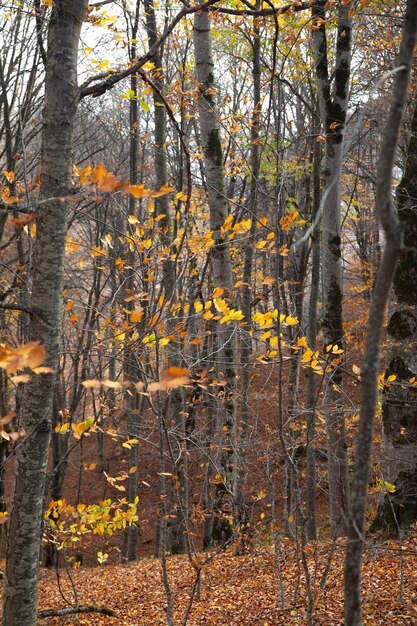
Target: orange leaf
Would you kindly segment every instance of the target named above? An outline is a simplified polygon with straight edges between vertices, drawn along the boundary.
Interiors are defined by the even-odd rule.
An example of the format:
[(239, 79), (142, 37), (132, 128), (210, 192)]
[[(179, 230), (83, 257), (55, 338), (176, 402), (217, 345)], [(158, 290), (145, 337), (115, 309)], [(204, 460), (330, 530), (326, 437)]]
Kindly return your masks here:
[(167, 391), (188, 384), (189, 380), (189, 371), (185, 369), (173, 366), (166, 370), (159, 381), (148, 385), (148, 391), (159, 391), (157, 390)]
[(19, 216), (15, 218), (10, 218), (10, 223), (17, 228), (22, 228), (30, 223), (38, 217), (38, 214), (25, 214)]

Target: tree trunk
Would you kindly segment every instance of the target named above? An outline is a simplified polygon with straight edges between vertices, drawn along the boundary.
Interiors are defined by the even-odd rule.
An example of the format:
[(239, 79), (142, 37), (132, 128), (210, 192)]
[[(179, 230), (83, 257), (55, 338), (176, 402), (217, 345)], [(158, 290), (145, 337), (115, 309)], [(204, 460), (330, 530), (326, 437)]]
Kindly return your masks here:
[[(50, 436), (55, 374), (45, 374), (34, 377), (26, 386), (20, 422), (27, 435), (17, 450), (14, 485), (8, 535), (3, 622), (3, 626), (35, 626), (37, 618), (38, 575), (45, 478)], [(42, 139), (42, 170), (41, 193), (43, 199), (67, 196), (71, 185), (71, 155), (73, 123), (78, 101), (77, 68), (77, 57), (79, 37), (87, 0), (59, 0), (52, 9), (48, 34), (48, 53), (46, 73), (44, 119)], [(39, 341), (47, 350), (46, 364), (56, 370), (58, 366), (62, 324), (62, 301), (65, 242), (67, 227), (67, 205), (65, 201), (52, 200), (40, 206), (33, 265), (32, 305), (38, 313), (32, 319), (30, 337), (32, 341)]]
[(312, 9), (312, 15), (314, 27), (313, 34), (318, 89), (323, 131), (326, 135), (324, 178), (324, 190), (322, 236), (322, 277), (324, 308), (324, 315), (322, 323), (325, 348), (328, 348), (329, 367), (324, 402), (328, 443), (328, 467), (331, 525), (333, 538), (346, 534), (347, 524), (348, 478), (345, 432), (344, 410), (341, 390), (342, 380), (342, 370), (339, 362), (339, 355), (332, 356), (331, 347), (337, 345), (339, 349), (343, 349), (343, 321), (342, 317), (343, 297), (342, 270), (341, 225), (341, 183), (344, 133), (349, 94), (352, 31), (352, 21), (351, 12), (355, 6), (355, 2), (339, 3), (334, 84), (332, 93), (329, 73), (326, 28), (326, 14), (322, 2), (314, 2)]
[(385, 232), (386, 244), (376, 279), (368, 322), (365, 352), (361, 375), (362, 381), (362, 390), (359, 429), (355, 454), (355, 465), (352, 483), (352, 494), (350, 503), (348, 540), (345, 564), (345, 626), (361, 626), (361, 599), (360, 595), (361, 569), (370, 464), (372, 451), (375, 416), (378, 395), (377, 382), (379, 368), (380, 348), (386, 307), (397, 261), (403, 244), (403, 227), (392, 206), (392, 180), (395, 161), (397, 144), (407, 97), (407, 92), (417, 34), (417, 13), (414, 0), (408, 0), (406, 11), (403, 34), (393, 90), (393, 96), (380, 153), (377, 176), (376, 199), (377, 214)]
[[(228, 235), (222, 233), (221, 229), (229, 212), (225, 191), (223, 164), (223, 155), (217, 111), (217, 96), (214, 80), (214, 64), (212, 56), (211, 21), (206, 9), (195, 14), (194, 29), (194, 40), (197, 78), (199, 85), (199, 115), (200, 131), (204, 157), (205, 177), (208, 190), (208, 201), (210, 212), (210, 225), (214, 242), (210, 251), (213, 286), (225, 289), (224, 298), (231, 298), (233, 286), (233, 276)], [(236, 353), (234, 328), (232, 324), (218, 325), (216, 333), (215, 359), (217, 377), (226, 384), (218, 389), (217, 431), (219, 435), (219, 447), (220, 463), (223, 475), (216, 487), (215, 516), (213, 524), (213, 538), (216, 543), (230, 537), (232, 532), (230, 521), (234, 511), (234, 481), (236, 469), (234, 455), (235, 415), (235, 389), (236, 385), (235, 358)]]
[(382, 410), (383, 436), (382, 465), (383, 471), (382, 480), (395, 485), (396, 489), (393, 493), (387, 492), (379, 506), (373, 529), (385, 529), (395, 533), (401, 528), (406, 528), (417, 519), (417, 426), (415, 418), (415, 405), (417, 397), (417, 388), (412, 384), (416, 377), (417, 337), (417, 218), (416, 204), (417, 192), (417, 103), (416, 99), (411, 128), (411, 139), (408, 147), (407, 158), (403, 177), (396, 191), (398, 215), (404, 229), (404, 242), (406, 249), (401, 252), (393, 282), (397, 302), (388, 324), (388, 335), (392, 340), (389, 363), (385, 377), (396, 375), (395, 382), (386, 388)]
[(253, 294), (251, 282), (256, 232), (256, 221), (259, 190), (260, 155), (259, 134), (261, 107), (261, 83), (260, 54), (261, 44), (259, 24), (255, 18), (253, 25), (252, 52), (253, 108), (251, 127), (251, 145), (250, 149), (251, 167), (251, 174), (250, 191), (246, 218), (251, 219), (251, 226), (248, 240), (245, 247), (243, 275), (242, 298), (242, 312), (245, 318), (245, 323), (241, 331), (240, 367), (241, 387), (240, 420), (238, 420), (239, 434), (239, 459), (237, 464), (236, 491), (236, 504), (237, 522), (241, 527), (244, 536), (245, 525), (249, 520), (245, 510), (245, 491), (247, 475), (246, 463), (249, 432), (250, 400), (250, 358), (252, 351), (251, 317)]
[[(317, 539), (316, 495), (316, 459), (314, 443), (316, 430), (316, 413), (317, 397), (316, 374), (313, 369), (309, 367), (308, 372), (307, 405), (307, 438), (306, 461), (306, 493), (307, 515), (306, 531), (308, 539)], [(320, 279), (320, 229), (318, 225), (312, 235), (311, 272), (311, 282), (308, 306), (307, 338), (309, 346), (314, 353), (316, 349), (317, 323), (317, 307)], [(320, 144), (315, 142), (313, 158), (313, 208), (312, 221), (316, 219), (319, 210), (321, 197), (320, 180), (320, 159), (321, 153)]]
[[(138, 184), (138, 155), (139, 133), (138, 84), (137, 74), (133, 74), (130, 78), (130, 89), (134, 96), (129, 102), (129, 124), (130, 128), (129, 155), (129, 178), (132, 185)], [(133, 444), (128, 451), (128, 475), (126, 499), (129, 504), (135, 503), (137, 497), (139, 472), (137, 471), (139, 459), (139, 444)], [(135, 341), (132, 337), (136, 331), (135, 324), (131, 325), (124, 348), (123, 369), (125, 380), (133, 382), (138, 381), (138, 370), (136, 362)], [(127, 423), (128, 437), (137, 440), (140, 433), (140, 425), (139, 398), (136, 393), (126, 392), (124, 402), (127, 412)], [(139, 528), (138, 524), (131, 524), (125, 530), (121, 558), (123, 562), (136, 560), (138, 555)], [(129, 260), (128, 274), (125, 285), (126, 298), (135, 293), (136, 261), (136, 251), (129, 248), (126, 255)], [(137, 1), (135, 7), (131, 28), (131, 42), (129, 46), (129, 60), (131, 63), (136, 56), (136, 40), (139, 23), (139, 1)], [(130, 195), (129, 200), (129, 213), (134, 216), (137, 211), (137, 201)], [(132, 300), (128, 305), (128, 310), (134, 310), (136, 304)], [(134, 228), (127, 223), (126, 227), (134, 232)]]

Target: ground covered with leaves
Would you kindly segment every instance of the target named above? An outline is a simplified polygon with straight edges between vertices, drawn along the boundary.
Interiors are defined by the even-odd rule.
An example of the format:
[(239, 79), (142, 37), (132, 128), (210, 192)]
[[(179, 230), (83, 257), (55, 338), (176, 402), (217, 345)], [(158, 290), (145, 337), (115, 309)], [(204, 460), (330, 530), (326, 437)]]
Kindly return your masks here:
[[(218, 554), (202, 568), (200, 594), (194, 600), (187, 622), (189, 626), (211, 625), (216, 626), (295, 626), (307, 624), (307, 608), (306, 579), (301, 557), (291, 540), (282, 539), (278, 551), (271, 547), (261, 548), (243, 556), (235, 556), (232, 549)], [(89, 613), (77, 616), (45, 618), (39, 622), (47, 626), (65, 626), (71, 624), (141, 626), (161, 626), (167, 624), (166, 612), (167, 600), (163, 585), (161, 565), (158, 559), (150, 558), (128, 565), (111, 565), (94, 568), (79, 568), (71, 571), (80, 604), (107, 606), (117, 612), (117, 617)], [(363, 572), (363, 626), (412, 626), (417, 624), (417, 552), (414, 537), (410, 536), (401, 545), (396, 542), (369, 543), (364, 553)], [(343, 570), (344, 550), (342, 541), (336, 546), (333, 553), (330, 543), (318, 542), (307, 547), (306, 556), (315, 604), (315, 626), (337, 626), (343, 624)], [(167, 565), (174, 609), (175, 626), (183, 625), (196, 571), (185, 556), (168, 557)], [(60, 572), (59, 586), (55, 570), (42, 570), (40, 589), (40, 609), (62, 608), (72, 602), (73, 589), (66, 572)], [(197, 563), (202, 564), (208, 555), (202, 555)], [(328, 572), (323, 583), (323, 573)]]

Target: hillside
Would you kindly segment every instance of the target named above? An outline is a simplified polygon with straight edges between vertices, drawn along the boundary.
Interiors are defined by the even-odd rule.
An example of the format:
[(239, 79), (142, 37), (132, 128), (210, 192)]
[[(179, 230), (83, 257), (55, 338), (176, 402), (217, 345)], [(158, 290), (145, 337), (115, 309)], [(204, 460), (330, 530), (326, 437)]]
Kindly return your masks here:
[[(281, 589), (273, 548), (262, 548), (238, 558), (230, 551), (216, 555), (202, 570), (200, 599), (195, 599), (187, 624), (191, 626), (297, 626), (306, 623), (307, 605), (304, 574), (297, 567), (293, 542), (282, 539), (279, 560), (285, 604), (281, 608)], [(149, 558), (128, 566), (108, 566), (71, 570), (80, 603), (105, 606), (117, 611), (117, 617), (89, 614), (77, 616), (47, 618), (39, 621), (46, 626), (63, 626), (71, 624), (141, 626), (161, 626), (167, 623), (165, 612), (166, 602), (159, 560)], [(417, 623), (417, 552), (415, 548), (415, 536), (410, 536), (402, 543), (402, 551), (397, 543), (369, 544), (364, 555), (363, 584), (363, 626), (411, 626)], [(318, 542), (307, 547), (307, 557), (314, 590), (317, 595), (314, 622), (315, 626), (337, 626), (343, 623), (343, 548), (341, 543), (334, 552), (324, 588), (320, 590), (320, 581), (331, 551), (329, 542)], [(192, 569), (184, 555), (167, 559), (174, 610), (175, 625), (182, 624), (194, 578)], [(67, 607), (59, 592), (55, 571), (44, 569), (41, 573), (40, 594), (40, 610)], [(71, 586), (65, 573), (61, 572), (61, 588), (68, 601), (72, 598)], [(299, 592), (294, 603), (294, 595), (300, 574)]]

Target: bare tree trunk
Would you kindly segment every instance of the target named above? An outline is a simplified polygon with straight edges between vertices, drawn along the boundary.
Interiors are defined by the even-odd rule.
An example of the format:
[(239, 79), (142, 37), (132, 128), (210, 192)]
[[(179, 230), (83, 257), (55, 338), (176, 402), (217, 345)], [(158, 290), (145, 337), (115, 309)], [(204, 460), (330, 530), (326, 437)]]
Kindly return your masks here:
[(338, 363), (332, 364), (333, 360), (338, 360), (340, 356), (332, 357), (331, 347), (337, 345), (339, 349), (343, 349), (343, 324), (342, 313), (343, 301), (341, 227), (341, 182), (344, 133), (349, 94), (352, 31), (352, 12), (355, 7), (355, 2), (339, 3), (334, 84), (332, 93), (329, 73), (326, 28), (326, 13), (322, 2), (314, 2), (312, 10), (316, 73), (323, 130), (326, 137), (324, 180), (325, 197), (323, 209), (322, 238), (322, 265), (324, 309), (324, 316), (322, 324), (325, 348), (330, 349), (329, 355), (330, 367), (324, 399), (328, 442), (328, 467), (331, 525), (333, 537), (344, 535), (347, 530), (348, 476), (347, 464), (344, 411), (341, 391), (342, 379), (342, 369)]
[[(129, 178), (132, 185), (136, 185), (138, 181), (138, 151), (139, 135), (138, 88), (138, 78), (134, 73), (130, 78), (130, 89), (135, 95), (129, 102), (129, 124), (130, 128), (129, 157)], [(128, 476), (126, 498), (128, 503), (134, 503), (137, 497), (138, 483), (138, 474), (137, 468), (139, 460), (139, 444), (133, 444), (128, 451)], [(125, 395), (125, 404), (127, 411), (127, 421), (128, 437), (137, 440), (140, 432), (139, 396), (128, 391)], [(131, 324), (131, 329), (128, 335), (124, 350), (123, 372), (125, 380), (137, 381), (138, 377), (134, 342), (131, 338), (135, 331), (135, 324)], [(123, 562), (137, 560), (139, 529), (139, 525), (133, 524), (126, 527), (125, 531), (121, 557)], [(136, 41), (139, 23), (139, 8), (141, 3), (137, 0), (131, 25), (131, 43), (129, 43), (129, 55), (130, 63), (136, 56)], [(128, 253), (129, 265), (128, 275), (125, 286), (125, 294), (130, 295), (135, 293), (135, 276), (136, 256), (135, 251), (129, 249)], [(136, 201), (131, 195), (129, 201), (129, 211), (133, 216), (137, 210)], [(133, 300), (128, 306), (133, 310), (136, 306)]]
[[(182, 553), (186, 551), (186, 542), (184, 532), (187, 520), (182, 519), (188, 510), (186, 476), (187, 457), (185, 439), (185, 418), (183, 408), (183, 389), (177, 389), (170, 392), (168, 410), (174, 418), (174, 432), (171, 438), (171, 446), (175, 453), (175, 466), (174, 471), (178, 478), (178, 482), (173, 485), (170, 493), (172, 502), (172, 517), (167, 527), (167, 549), (174, 553)], [(167, 248), (166, 257), (163, 262), (163, 286), (165, 298), (165, 306), (167, 310), (173, 305), (176, 293), (176, 266), (171, 257), (176, 251), (171, 250), (172, 240), (170, 208), (168, 195), (163, 195), (155, 201), (156, 214), (162, 218), (159, 222), (160, 228), (160, 241)], [(161, 187), (168, 182), (166, 147), (166, 120), (167, 116), (165, 104), (159, 94), (154, 89), (153, 93), (154, 111), (154, 164), (156, 189)], [(156, 15), (153, 0), (145, 0), (146, 22), (146, 27), (150, 48), (156, 43), (158, 34), (157, 30)], [(167, 348), (169, 365), (181, 367), (183, 363), (180, 342), (173, 338)], [(152, 81), (161, 94), (164, 89), (164, 82), (161, 53), (158, 49), (152, 59), (159, 74)], [(166, 331), (167, 335), (175, 335), (175, 327), (177, 323), (175, 316), (169, 316)], [(175, 484), (180, 484), (176, 489)]]
[[(316, 501), (316, 458), (314, 444), (316, 424), (316, 406), (317, 402), (316, 375), (313, 369), (309, 367), (308, 372), (307, 407), (307, 438), (306, 461), (306, 494), (307, 514), (306, 531), (308, 539), (317, 539)], [(308, 309), (307, 340), (311, 350), (315, 351), (316, 347), (317, 323), (317, 308), (320, 279), (320, 228), (317, 226), (312, 235), (311, 272), (311, 282)], [(313, 161), (313, 212), (312, 219), (315, 220), (319, 211), (321, 194), (320, 185), (320, 157), (321, 153), (320, 145), (317, 141), (314, 146)]]
[(238, 443), (238, 455), (236, 485), (236, 501), (237, 523), (242, 526), (249, 521), (245, 511), (245, 491), (247, 474), (246, 463), (249, 429), (250, 405), (250, 358), (252, 351), (251, 316), (251, 305), (253, 298), (253, 292), (251, 286), (252, 269), (255, 245), (256, 223), (258, 197), (260, 161), (259, 131), (261, 108), (261, 85), (260, 52), (261, 41), (259, 25), (255, 18), (253, 26), (252, 51), (253, 105), (251, 128), (251, 175), (250, 192), (248, 202), (247, 218), (251, 219), (251, 226), (248, 239), (245, 248), (242, 295), (242, 312), (245, 318), (245, 324), (242, 328), (241, 335), (240, 365), (241, 383), (241, 396), (240, 417), (237, 421), (239, 428)]
[(355, 465), (352, 483), (352, 494), (349, 513), (349, 528), (347, 549), (345, 563), (345, 626), (361, 626), (361, 600), (360, 593), (362, 553), (364, 541), (365, 514), (367, 502), (368, 485), (378, 391), (377, 384), (380, 356), (380, 347), (386, 307), (394, 275), (396, 264), (403, 246), (403, 227), (394, 210), (392, 199), (392, 180), (395, 161), (397, 144), (407, 97), (407, 91), (417, 36), (417, 13), (414, 0), (408, 0), (406, 10), (403, 35), (397, 65), (392, 100), (380, 154), (377, 177), (376, 198), (377, 214), (385, 232), (386, 244), (376, 279), (368, 322), (365, 352), (361, 375), (362, 381), (362, 392), (359, 428), (355, 456)]
[(385, 392), (382, 410), (383, 432), (383, 445), (382, 456), (383, 480), (395, 485), (395, 492), (385, 494), (379, 507), (373, 526), (373, 530), (382, 528), (395, 533), (401, 528), (406, 528), (417, 519), (417, 427), (414, 410), (417, 394), (417, 390), (409, 381), (415, 377), (415, 371), (417, 328), (416, 238), (417, 158), (417, 100), (416, 100), (411, 127), (411, 137), (408, 149), (404, 175), (396, 191), (398, 216), (404, 227), (404, 242), (407, 249), (402, 251), (394, 278), (393, 285), (397, 301), (394, 312), (391, 314), (387, 330), (392, 341), (389, 364), (386, 373), (386, 378), (395, 374), (396, 379), (394, 384), (388, 386)]
[[(3, 621), (3, 626), (35, 626), (37, 618), (38, 575), (45, 478), (50, 436), (55, 373), (33, 377), (26, 387), (20, 422), (27, 434), (17, 451), (14, 484), (8, 536)], [(41, 193), (43, 199), (67, 196), (71, 185), (71, 165), (72, 129), (78, 101), (77, 68), (77, 56), (80, 31), (87, 4), (87, 0), (59, 0), (52, 9), (48, 34), (48, 52), (45, 91), (44, 124), (42, 138), (42, 170)], [(40, 206), (33, 266), (32, 306), (38, 312), (32, 319), (30, 339), (41, 343), (47, 351), (46, 364), (56, 370), (58, 365), (62, 323), (62, 300), (65, 241), (67, 229), (67, 202), (52, 200)]]
[[(195, 14), (194, 29), (194, 39), (197, 79), (199, 83), (199, 118), (201, 139), (204, 155), (205, 176), (208, 189), (208, 201), (210, 212), (210, 224), (214, 244), (210, 251), (213, 286), (225, 289), (224, 297), (230, 298), (232, 294), (233, 277), (228, 236), (221, 230), (229, 211), (225, 190), (223, 163), (223, 156), (217, 112), (217, 98), (214, 79), (214, 64), (212, 55), (211, 20), (207, 10), (201, 10)], [(218, 379), (225, 381), (225, 386), (219, 387), (218, 410), (218, 429), (220, 441), (222, 475), (222, 482), (217, 483), (215, 509), (217, 509), (213, 525), (213, 538), (217, 543), (231, 535), (230, 517), (234, 511), (234, 488), (235, 466), (234, 440), (235, 428), (235, 390), (236, 384), (235, 361), (236, 355), (234, 326), (230, 324), (218, 325), (216, 336), (217, 342), (215, 361)]]

